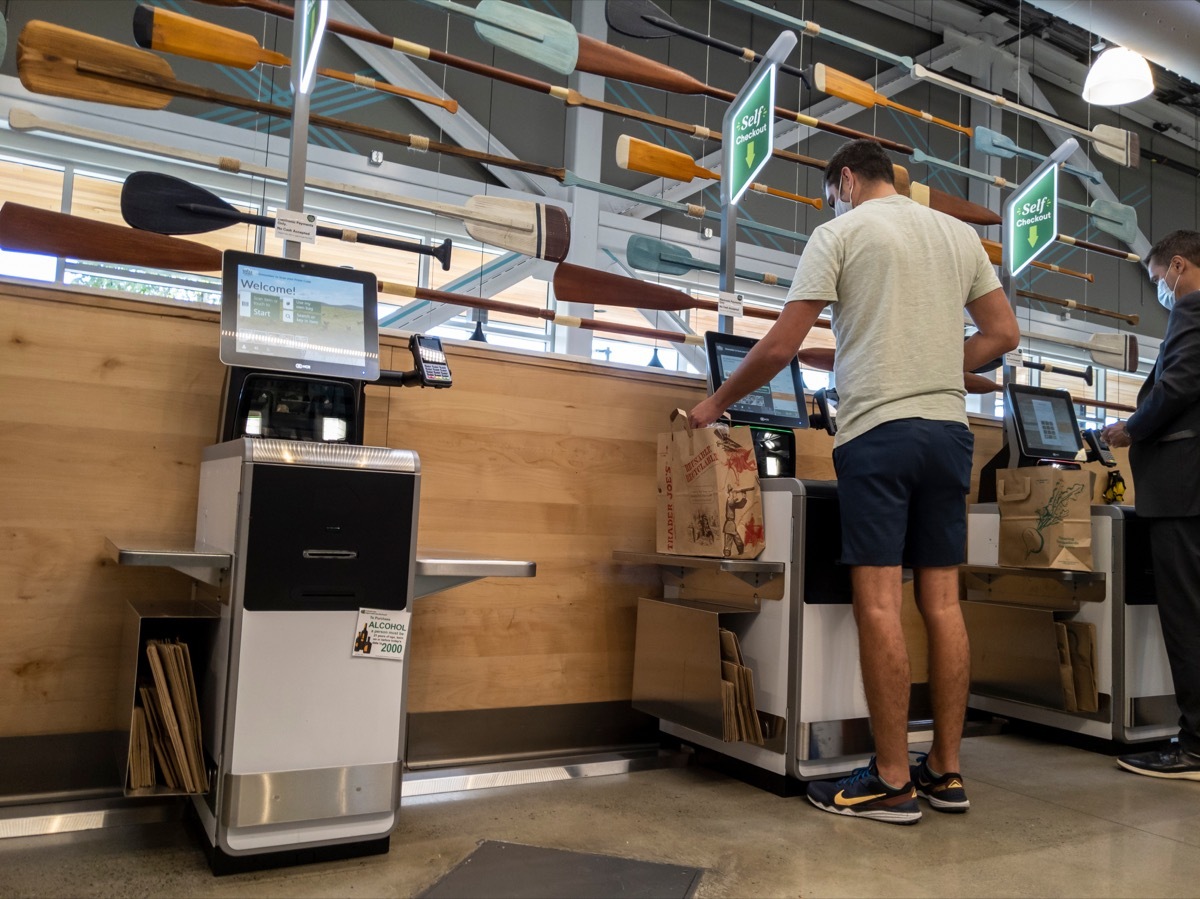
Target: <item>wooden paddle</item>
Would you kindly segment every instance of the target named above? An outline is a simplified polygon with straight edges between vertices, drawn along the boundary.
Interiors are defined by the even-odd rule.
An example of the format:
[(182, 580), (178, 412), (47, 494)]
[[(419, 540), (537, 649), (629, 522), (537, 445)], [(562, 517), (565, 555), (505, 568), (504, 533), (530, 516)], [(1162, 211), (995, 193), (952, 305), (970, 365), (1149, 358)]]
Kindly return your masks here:
[(1032, 370), (1080, 378), (1089, 386), (1093, 385), (1094, 371), (1092, 366), (1087, 366), (1084, 370), (1062, 365), (1043, 362), (1038, 362), (1022, 359), (1022, 367)]
[[(275, 67), (289, 67), (292, 61), (286, 55), (262, 48), (253, 36), (192, 18), (167, 9), (140, 5), (135, 9), (133, 28), (134, 40), (141, 47), (248, 70), (260, 63)], [(370, 89), (438, 106), (453, 114), (458, 111), (458, 102), (452, 99), (442, 99), (400, 87), (365, 76), (318, 67), (316, 74)]]
[[(676, 93), (703, 94), (727, 101), (734, 99), (734, 93), (711, 87), (680, 71), (586, 36), (578, 35), (579, 53), (576, 69)], [(519, 78), (527, 87), (540, 90), (542, 82), (505, 72), (508, 77), (499, 77), (500, 70), (444, 53), (394, 37), (331, 19), (325, 25), (329, 31), (369, 42), (411, 55), (446, 64), (515, 84)], [(854, 139), (863, 138), (877, 141), (886, 148), (907, 155), (911, 153), (911, 147), (837, 124), (824, 121), (776, 106), (776, 115), (823, 131)], [(285, 18), (293, 18), (293, 8), (270, 0), (201, 0), (212, 5), (246, 7)], [(536, 61), (536, 56), (526, 56)]]
[[(305, 180), (308, 186), (336, 193), (362, 197), (390, 204), (415, 208), (461, 220), (468, 234), (474, 239), (513, 251), (555, 262), (563, 261), (569, 251), (571, 234), (569, 217), (561, 207), (521, 200), (481, 195), (470, 197), (464, 206), (415, 199), (349, 184), (312, 178)], [(242, 173), (286, 183), (286, 172), (228, 157), (218, 157), (159, 144), (120, 137), (104, 132), (43, 119), (15, 106), (9, 110), (9, 128), (21, 131), (43, 131), (78, 139), (107, 144), (155, 156), (178, 159), (236, 173)]]
[[(976, 128), (972, 140), (973, 148), (982, 153), (998, 158), (1011, 158), (1019, 156), (1039, 163), (1045, 161), (1045, 155), (1021, 147), (1008, 137), (991, 129), (980, 126)], [(1063, 164), (1062, 169), (1067, 172), (1097, 185), (1103, 184), (1103, 179), (1099, 173)]]
[(1108, 333), (1092, 334), (1086, 342), (1029, 333), (1023, 333), (1026, 338), (1087, 350), (1093, 362), (1098, 365), (1130, 373), (1137, 373), (1139, 360), (1139, 350), (1136, 336), (1132, 334)]
[(1113, 318), (1124, 321), (1132, 325), (1137, 325), (1140, 317), (1136, 314), (1125, 314), (1080, 303), (1074, 300), (1061, 298), (1019, 289), (1014, 292), (1019, 296), (1040, 302), (1047, 303), (1070, 309), (1077, 309), (1084, 312)]
[[(742, 47), (682, 26), (651, 0), (607, 0), (605, 9), (607, 23), (612, 30), (630, 37), (647, 39), (668, 38), (674, 35), (682, 36), (710, 47), (739, 57), (745, 61), (753, 63), (761, 61), (762, 56), (751, 49)], [(780, 70), (801, 79), (805, 86), (811, 88), (809, 76), (805, 71), (785, 63), (778, 66)]]
[[(621, 135), (618, 140), (616, 150), (617, 163), (621, 168), (655, 176), (690, 182), (696, 177), (711, 180), (721, 180), (721, 173), (700, 166), (686, 153), (676, 151), (626, 135)], [(751, 190), (787, 199), (819, 209), (823, 208), (823, 201), (818, 198), (809, 198), (777, 189), (755, 182), (750, 185)]]
[(576, 30), (569, 21), (513, 3), (481, 0), (475, 8), (447, 0), (418, 0), (424, 4), (472, 19), (477, 34), (489, 43), (534, 61), (561, 74), (569, 74), (575, 69), (579, 44)]
[[(628, 264), (633, 268), (678, 276), (697, 270), (719, 273), (721, 265), (696, 259), (686, 248), (643, 235), (631, 235), (627, 241), (626, 256)], [(735, 269), (735, 275), (740, 278), (756, 281), (763, 284), (791, 287), (791, 279), (782, 278), (770, 273), (760, 273), (742, 269)]]
[(894, 101), (873, 89), (868, 83), (818, 62), (813, 69), (813, 84), (817, 90), (867, 108), (872, 108), (877, 105), (886, 107), (971, 137), (974, 129), (933, 116), (926, 112), (909, 107)]
[(7, 201), (0, 208), (0, 247), (11, 251), (35, 253), (145, 267), (198, 272), (221, 271), (221, 251), (194, 242), (95, 221), (63, 213), (51, 212)]
[[(1067, 269), (1051, 264), (1038, 261), (1033, 261), (1030, 266), (1081, 279), (1093, 284), (1095, 279), (1093, 274), (1080, 272)], [(987, 239), (980, 239), (993, 265), (1003, 265), (1003, 246), (998, 242)]]
[(1056, 235), (1056, 241), (1087, 250), (1131, 262), (1135, 264), (1141, 264), (1141, 259), (1137, 254), (1079, 239), (1061, 233)]
[[(175, 235), (206, 233), (240, 223), (274, 228), (275, 218), (241, 211), (209, 191), (177, 177), (150, 171), (139, 171), (131, 174), (126, 178), (121, 191), (121, 211), (126, 222), (135, 228), (160, 234)], [(441, 263), (443, 270), (450, 270), (452, 243), (448, 238), (439, 247), (349, 230), (317, 225), (317, 235), (354, 243), (359, 243), (431, 256)]]
[[(175, 96), (210, 102), (289, 120), (290, 110), (281, 106), (222, 93), (176, 80), (168, 63), (153, 54), (42, 21), (29, 21), (18, 40), (18, 70), (23, 86), (37, 93), (145, 109), (164, 109)], [(312, 113), (310, 124), (365, 137), (400, 144), (422, 152), (427, 150), (475, 162), (563, 180), (566, 170), (440, 143), (415, 135), (408, 135)]]

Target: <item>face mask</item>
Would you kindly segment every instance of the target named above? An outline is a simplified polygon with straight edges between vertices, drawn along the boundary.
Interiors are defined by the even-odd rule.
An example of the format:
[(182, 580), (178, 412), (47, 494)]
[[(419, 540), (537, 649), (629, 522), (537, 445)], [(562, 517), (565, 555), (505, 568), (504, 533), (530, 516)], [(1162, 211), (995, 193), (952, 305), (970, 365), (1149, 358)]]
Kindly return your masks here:
[(835, 217), (839, 216), (852, 210), (853, 206), (852, 200), (843, 200), (841, 196), (842, 193), (843, 179), (839, 178), (839, 183), (838, 190), (834, 200), (834, 209)]
[(1167, 282), (1166, 273), (1158, 282), (1157, 287), (1158, 301), (1164, 308), (1170, 311), (1174, 308), (1176, 300), (1175, 295), (1175, 291), (1178, 287), (1179, 281), (1183, 275), (1181, 271), (1179, 275), (1176, 279), (1174, 288), (1170, 287)]

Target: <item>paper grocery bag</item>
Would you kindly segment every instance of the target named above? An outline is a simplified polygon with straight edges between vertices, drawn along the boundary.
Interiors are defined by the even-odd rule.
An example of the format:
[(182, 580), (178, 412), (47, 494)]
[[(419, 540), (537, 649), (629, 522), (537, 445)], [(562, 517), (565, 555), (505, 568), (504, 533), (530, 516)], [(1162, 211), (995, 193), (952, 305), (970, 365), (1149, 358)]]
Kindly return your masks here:
[(1092, 570), (1092, 529), (1090, 509), (1095, 477), (1093, 472), (1037, 466), (996, 470), (996, 492), (1000, 515), (998, 561), (1001, 566), (1088, 571)]
[(765, 544), (761, 494), (756, 462), (749, 428), (719, 424), (713, 427), (692, 429), (687, 426), (687, 415), (682, 409), (672, 413), (673, 429), (658, 435), (657, 470), (657, 551), (663, 553), (745, 559), (757, 558)]

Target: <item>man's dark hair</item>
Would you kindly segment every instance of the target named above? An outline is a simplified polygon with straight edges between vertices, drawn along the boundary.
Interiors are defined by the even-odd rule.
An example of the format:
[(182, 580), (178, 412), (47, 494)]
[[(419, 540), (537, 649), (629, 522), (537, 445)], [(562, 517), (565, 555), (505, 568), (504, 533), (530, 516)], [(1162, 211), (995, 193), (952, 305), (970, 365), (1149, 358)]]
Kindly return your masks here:
[(1194, 265), (1200, 266), (1200, 232), (1189, 230), (1177, 230), (1164, 237), (1155, 244), (1143, 261), (1144, 265), (1148, 266), (1153, 262), (1165, 265), (1176, 256), (1180, 256), (1186, 259)]
[(847, 166), (856, 175), (868, 181), (883, 181), (889, 184), (894, 184), (894, 172), (892, 162), (878, 142), (867, 139), (857, 139), (843, 145), (828, 162), (824, 170), (824, 182), (827, 187), (838, 183), (842, 169)]

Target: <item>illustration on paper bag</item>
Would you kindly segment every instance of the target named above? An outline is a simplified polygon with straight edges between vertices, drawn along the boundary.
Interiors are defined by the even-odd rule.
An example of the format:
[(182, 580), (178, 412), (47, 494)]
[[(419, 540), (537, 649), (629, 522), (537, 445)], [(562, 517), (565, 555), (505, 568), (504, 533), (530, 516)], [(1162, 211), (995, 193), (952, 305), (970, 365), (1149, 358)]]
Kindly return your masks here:
[(1036, 510), (1037, 518), (1036, 524), (1025, 529), (1021, 535), (1026, 548), (1026, 558), (1038, 554), (1044, 549), (1045, 541), (1042, 531), (1046, 528), (1063, 522), (1069, 509), (1070, 501), (1084, 490), (1084, 484), (1056, 484), (1051, 495), (1046, 504)]

